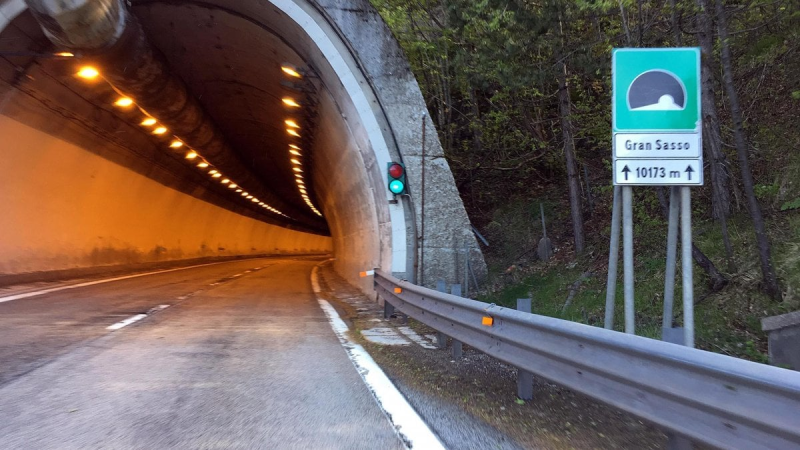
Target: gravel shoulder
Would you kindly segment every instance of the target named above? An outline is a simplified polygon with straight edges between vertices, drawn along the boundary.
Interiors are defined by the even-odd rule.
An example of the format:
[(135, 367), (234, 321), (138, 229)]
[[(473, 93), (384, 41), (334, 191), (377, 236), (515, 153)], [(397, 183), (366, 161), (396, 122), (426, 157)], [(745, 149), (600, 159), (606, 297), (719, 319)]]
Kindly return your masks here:
[(541, 379), (534, 378), (534, 400), (525, 402), (516, 398), (516, 369), (464, 345), (462, 358), (454, 360), (448, 350), (428, 349), (411, 342), (406, 345), (383, 345), (364, 338), (362, 332), (377, 327), (393, 329), (407, 325), (420, 336), (432, 335), (435, 331), (411, 319), (407, 324), (402, 316), (384, 320), (379, 306), (335, 274), (327, 263), (319, 272), (323, 289), (348, 321), (355, 338), (362, 344), (432, 429), (449, 448), (502, 449), (593, 449), (600, 448), (653, 449), (666, 448), (666, 436), (659, 430), (631, 416)]

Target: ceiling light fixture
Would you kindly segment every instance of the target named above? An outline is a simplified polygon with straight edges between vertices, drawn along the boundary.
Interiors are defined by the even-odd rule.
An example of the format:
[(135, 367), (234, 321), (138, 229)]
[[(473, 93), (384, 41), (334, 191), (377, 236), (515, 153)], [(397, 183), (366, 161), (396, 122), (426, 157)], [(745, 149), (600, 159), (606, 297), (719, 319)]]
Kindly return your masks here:
[(176, 149), (181, 147), (184, 145), (181, 141), (177, 140), (173, 140), (170, 144), (170, 148)]
[(166, 127), (161, 126), (159, 127), (158, 127), (153, 130), (153, 134), (160, 135), (166, 133), (167, 129)]
[(134, 103), (133, 99), (132, 99), (128, 97), (121, 97), (115, 101), (113, 105), (120, 107), (130, 107)]
[(293, 129), (290, 128), (286, 130), (289, 135), (296, 137), (300, 137), (299, 133), (298, 133)]
[(81, 68), (77, 71), (77, 76), (89, 80), (95, 79), (99, 76), (99, 72), (96, 68), (89, 66), (85, 66)]
[(156, 124), (157, 123), (156, 119), (152, 118), (145, 118), (141, 123), (142, 126), (151, 126)]
[[(187, 159), (192, 160), (198, 157), (199, 155), (195, 151), (191, 151), (187, 153), (185, 157)], [(207, 167), (208, 165), (207, 163), (202, 163), (198, 164), (198, 167)], [(203, 164), (204, 164), (206, 165), (204, 166)]]
[(281, 68), (282, 71), (286, 74), (293, 77), (297, 78), (301, 78), (302, 74), (298, 71), (297, 67), (293, 65), (288, 63), (284, 63)]
[(293, 99), (289, 97), (283, 97), (282, 100), (283, 104), (289, 107), (299, 107), (302, 106)]
[(209, 163), (203, 161), (199, 163), (198, 162), (197, 167), (201, 168), (205, 168), (209, 167)]

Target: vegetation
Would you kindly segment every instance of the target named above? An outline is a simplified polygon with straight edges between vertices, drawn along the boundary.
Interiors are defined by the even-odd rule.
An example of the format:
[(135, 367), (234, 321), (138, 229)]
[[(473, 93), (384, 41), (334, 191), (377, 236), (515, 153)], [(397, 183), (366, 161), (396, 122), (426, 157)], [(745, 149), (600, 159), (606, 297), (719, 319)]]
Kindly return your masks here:
[[(695, 260), (701, 263), (696, 287), (698, 344), (708, 349), (762, 360), (765, 343), (758, 318), (799, 308), (800, 264), (800, 76), (800, 4), (795, 0), (541, 0), (373, 0), (406, 52), (420, 84), (466, 206), (475, 225), (487, 235), (491, 244), (486, 253), (493, 275), (484, 299), (500, 302), (531, 292), (538, 312), (596, 324), (602, 324), (611, 204), (610, 56), (612, 47), (701, 47), (703, 54), (703, 100), (706, 187), (694, 189)], [(664, 193), (654, 188), (635, 189), (637, 280), (637, 321), (640, 334), (660, 335), (666, 227), (663, 212)], [(547, 263), (534, 261), (536, 244), (542, 235), (538, 217), (539, 203), (545, 203), (549, 236), (557, 247), (555, 259)], [(571, 285), (575, 294), (568, 307), (563, 307)]]

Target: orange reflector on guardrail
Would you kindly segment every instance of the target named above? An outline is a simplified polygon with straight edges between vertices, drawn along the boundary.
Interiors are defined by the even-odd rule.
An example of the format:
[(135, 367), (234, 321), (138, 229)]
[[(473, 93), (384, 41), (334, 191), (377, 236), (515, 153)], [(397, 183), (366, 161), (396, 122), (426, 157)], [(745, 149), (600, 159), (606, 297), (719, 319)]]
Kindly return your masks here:
[(395, 287), (394, 289), (394, 293), (397, 294), (403, 293), (402, 292), (402, 288), (400, 287)]
[(482, 319), (482, 325), (487, 326), (493, 326), (493, 317), (488, 316), (484, 316)]
[(374, 275), (374, 270), (369, 270), (367, 271), (361, 271), (359, 274), (361, 278)]

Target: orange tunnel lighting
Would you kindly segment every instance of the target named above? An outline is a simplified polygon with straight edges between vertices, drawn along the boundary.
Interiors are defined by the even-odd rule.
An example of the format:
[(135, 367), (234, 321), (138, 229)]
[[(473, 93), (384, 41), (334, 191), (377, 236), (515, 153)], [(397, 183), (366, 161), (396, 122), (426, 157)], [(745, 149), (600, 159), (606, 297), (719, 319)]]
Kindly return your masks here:
[(153, 134), (160, 135), (166, 133), (167, 129), (166, 127), (161, 126), (159, 127), (158, 127), (153, 130)]
[(96, 68), (89, 66), (85, 66), (81, 68), (77, 71), (77, 76), (89, 80), (95, 79), (99, 76), (99, 72)]
[(282, 100), (283, 104), (290, 107), (300, 107), (300, 104), (298, 103), (293, 99), (289, 97), (283, 97)]
[(201, 168), (205, 168), (209, 167), (209, 163), (203, 161), (199, 163), (198, 162), (197, 167)]
[(126, 97), (121, 97), (115, 101), (113, 105), (120, 107), (128, 107), (132, 106), (134, 102), (132, 98)]
[[(194, 159), (198, 157), (198, 155), (196, 152), (192, 151), (191, 151), (186, 154), (185, 158), (190, 160)], [(207, 163), (201, 162), (199, 165), (198, 163), (198, 167), (207, 167), (208, 165)]]
[(145, 118), (141, 123), (142, 126), (151, 126), (156, 124), (157, 123), (156, 119), (152, 118)]
[(170, 144), (170, 148), (172, 148), (176, 149), (181, 147), (184, 145), (183, 142), (182, 142), (178, 140), (173, 140)]
[(300, 137), (299, 133), (293, 129), (289, 128), (291, 129), (287, 129), (287, 133), (292, 136), (296, 137)]
[(299, 129), (301, 127), (293, 120), (285, 120), (284, 122), (288, 127), (295, 128)]

